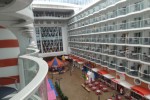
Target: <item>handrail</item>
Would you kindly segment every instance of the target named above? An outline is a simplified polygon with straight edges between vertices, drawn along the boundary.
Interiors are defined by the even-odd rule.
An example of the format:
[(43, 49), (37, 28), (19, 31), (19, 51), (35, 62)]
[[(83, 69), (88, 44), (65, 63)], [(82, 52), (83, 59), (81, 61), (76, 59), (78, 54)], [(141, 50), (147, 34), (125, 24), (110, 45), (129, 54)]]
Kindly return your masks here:
[[(39, 53), (40, 50), (33, 48), (27, 48), (27, 50), (32, 51), (35, 51), (28, 54), (26, 55), (30, 55), (33, 56)], [(27, 52), (28, 52), (29, 51), (27, 51)]]
[(33, 92), (34, 94), (38, 88), (46, 76), (48, 71), (48, 66), (46, 62), (39, 58), (26, 55), (21, 56), (19, 58), (23, 59), (28, 59), (33, 61), (38, 63), (37, 64), (39, 65), (39, 70), (37, 74), (29, 84), (18, 93), (13, 97), (9, 100), (23, 100), (29, 98), (32, 94), (33, 96)]

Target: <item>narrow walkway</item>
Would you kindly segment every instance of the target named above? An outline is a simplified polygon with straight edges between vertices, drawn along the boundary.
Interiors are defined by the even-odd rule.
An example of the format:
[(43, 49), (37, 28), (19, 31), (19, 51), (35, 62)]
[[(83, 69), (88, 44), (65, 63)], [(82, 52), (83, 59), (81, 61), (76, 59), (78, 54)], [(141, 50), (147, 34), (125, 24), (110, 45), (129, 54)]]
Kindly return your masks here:
[[(53, 84), (57, 79), (62, 78), (60, 81), (60, 85), (62, 90), (67, 97), (68, 95), (69, 100), (98, 100), (98, 96), (92, 91), (91, 92), (87, 92), (81, 85), (84, 81), (82, 77), (82, 73), (81, 70), (76, 68), (72, 73), (71, 77), (70, 75), (70, 71), (68, 71), (63, 74), (58, 75), (54, 75), (52, 81), (53, 81)], [(100, 100), (105, 100), (109, 98), (111, 96), (116, 93), (114, 90), (110, 90), (110, 91), (105, 93), (103, 92), (101, 96), (100, 94)], [(52, 77), (49, 72), (49, 78), (52, 78)]]

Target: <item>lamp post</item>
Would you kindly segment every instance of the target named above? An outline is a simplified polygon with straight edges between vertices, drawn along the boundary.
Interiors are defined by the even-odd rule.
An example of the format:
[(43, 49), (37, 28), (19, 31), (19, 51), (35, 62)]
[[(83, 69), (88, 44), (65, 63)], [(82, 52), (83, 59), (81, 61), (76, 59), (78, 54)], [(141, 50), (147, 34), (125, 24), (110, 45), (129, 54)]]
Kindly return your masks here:
[(100, 100), (100, 95), (98, 95), (98, 100)]
[(52, 78), (53, 80), (53, 75), (54, 69), (52, 69)]
[(58, 82), (60, 88), (60, 81), (64, 78), (56, 78), (56, 79)]
[(72, 76), (72, 72), (71, 72), (73, 64), (72, 63), (72, 59), (68, 59), (69, 63), (69, 66), (70, 76)]

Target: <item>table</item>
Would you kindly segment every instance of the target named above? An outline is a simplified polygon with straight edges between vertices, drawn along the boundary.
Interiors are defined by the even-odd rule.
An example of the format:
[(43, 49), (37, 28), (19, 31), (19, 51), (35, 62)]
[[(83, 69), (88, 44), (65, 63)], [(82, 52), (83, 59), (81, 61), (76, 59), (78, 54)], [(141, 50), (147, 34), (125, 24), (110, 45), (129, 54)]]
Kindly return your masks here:
[(89, 83), (88, 87), (92, 87), (94, 85), (90, 84)]
[(96, 90), (96, 94), (99, 95), (101, 94), (101, 90), (97, 89), (99, 90)]
[(95, 91), (96, 89), (95, 85), (94, 87), (93, 85), (92, 90)]
[(100, 88), (103, 88), (103, 85), (99, 85)]
[(98, 85), (99, 83), (100, 82), (95, 82), (94, 85)]
[(85, 81), (85, 85), (89, 84), (90, 82), (89, 81)]

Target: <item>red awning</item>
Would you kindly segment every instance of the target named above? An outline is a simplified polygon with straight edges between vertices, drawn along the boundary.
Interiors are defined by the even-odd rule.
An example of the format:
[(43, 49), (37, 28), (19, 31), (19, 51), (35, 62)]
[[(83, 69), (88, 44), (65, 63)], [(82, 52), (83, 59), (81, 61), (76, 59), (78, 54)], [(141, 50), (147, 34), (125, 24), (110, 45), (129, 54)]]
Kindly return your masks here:
[(108, 74), (108, 71), (104, 70), (99, 70), (98, 73), (102, 75), (107, 74)]
[(144, 96), (149, 95), (150, 95), (150, 90), (147, 89), (140, 86), (135, 86), (131, 87), (131, 89), (140, 94)]

